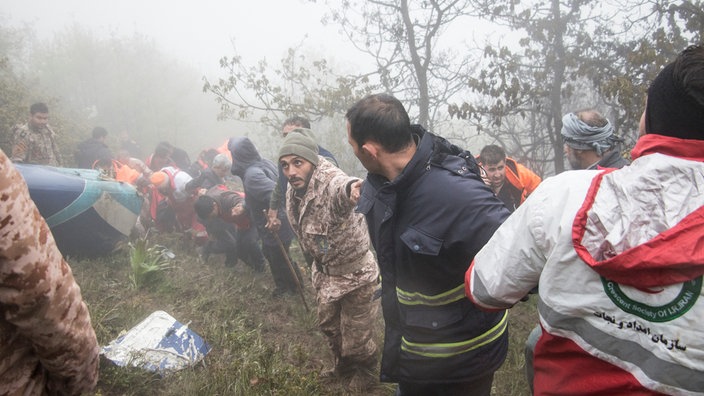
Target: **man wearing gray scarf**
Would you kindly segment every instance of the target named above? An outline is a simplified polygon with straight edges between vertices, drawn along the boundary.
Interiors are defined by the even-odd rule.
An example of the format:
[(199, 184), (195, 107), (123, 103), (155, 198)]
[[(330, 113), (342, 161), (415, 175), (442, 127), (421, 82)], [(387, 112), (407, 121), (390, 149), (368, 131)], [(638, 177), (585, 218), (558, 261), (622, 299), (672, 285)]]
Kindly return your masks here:
[(595, 110), (590, 109), (567, 114), (562, 118), (563, 126), (561, 132), (564, 143), (564, 151), (571, 166), (575, 170), (584, 169), (621, 168), (630, 163), (621, 156), (617, 146), (622, 140), (614, 134), (614, 128), (608, 120)]

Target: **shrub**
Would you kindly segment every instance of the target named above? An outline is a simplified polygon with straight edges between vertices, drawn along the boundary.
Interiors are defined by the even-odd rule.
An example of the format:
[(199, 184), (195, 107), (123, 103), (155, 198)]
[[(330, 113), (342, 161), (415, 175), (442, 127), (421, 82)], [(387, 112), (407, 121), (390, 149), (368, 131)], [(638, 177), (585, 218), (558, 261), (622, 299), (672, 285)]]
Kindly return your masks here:
[(133, 287), (139, 288), (149, 281), (153, 280), (155, 275), (171, 268), (169, 253), (171, 252), (165, 247), (160, 245), (150, 246), (146, 237), (142, 238), (138, 238), (134, 241), (129, 243), (130, 249), (130, 262), (131, 270), (129, 277)]

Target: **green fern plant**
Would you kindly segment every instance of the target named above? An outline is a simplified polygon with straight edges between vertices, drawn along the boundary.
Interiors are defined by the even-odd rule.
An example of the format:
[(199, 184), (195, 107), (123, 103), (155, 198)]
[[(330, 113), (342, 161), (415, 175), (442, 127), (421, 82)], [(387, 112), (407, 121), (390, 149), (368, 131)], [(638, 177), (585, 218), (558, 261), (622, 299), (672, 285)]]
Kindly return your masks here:
[(168, 257), (166, 254), (167, 249), (163, 246), (157, 245), (150, 246), (146, 237), (144, 238), (139, 238), (134, 241), (129, 243), (130, 249), (130, 260), (131, 270), (129, 277), (134, 288), (139, 288), (149, 280), (153, 278), (155, 274), (159, 273), (172, 268)]

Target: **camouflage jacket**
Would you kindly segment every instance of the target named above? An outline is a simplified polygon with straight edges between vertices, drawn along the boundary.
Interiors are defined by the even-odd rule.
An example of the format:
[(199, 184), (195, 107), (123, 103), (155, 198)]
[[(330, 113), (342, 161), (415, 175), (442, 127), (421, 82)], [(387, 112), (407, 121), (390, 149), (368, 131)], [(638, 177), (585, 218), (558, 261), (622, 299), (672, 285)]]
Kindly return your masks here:
[(91, 390), (97, 382), (99, 349), (86, 304), (82, 300), (79, 286), (75, 282), (72, 272), (56, 246), (49, 228), (31, 199), (26, 185), (18, 172), (4, 153), (0, 150), (0, 395), (41, 395), (48, 394), (75, 395)]
[(355, 204), (349, 199), (349, 187), (358, 178), (350, 177), (323, 157), (319, 155), (319, 163), (313, 173), (304, 196), (296, 198), (294, 189), (288, 186), (286, 204), (288, 218), (304, 252), (313, 259), (313, 285), (317, 290), (319, 302), (325, 303), (337, 300), (346, 294), (360, 287), (376, 281), (379, 273), (375, 257), (370, 250), (370, 241), (364, 217), (354, 211)]
[(11, 160), (17, 162), (55, 166), (61, 166), (61, 161), (58, 149), (55, 140), (55, 134), (49, 125), (38, 130), (34, 130), (27, 123), (15, 126), (12, 131), (13, 141)]

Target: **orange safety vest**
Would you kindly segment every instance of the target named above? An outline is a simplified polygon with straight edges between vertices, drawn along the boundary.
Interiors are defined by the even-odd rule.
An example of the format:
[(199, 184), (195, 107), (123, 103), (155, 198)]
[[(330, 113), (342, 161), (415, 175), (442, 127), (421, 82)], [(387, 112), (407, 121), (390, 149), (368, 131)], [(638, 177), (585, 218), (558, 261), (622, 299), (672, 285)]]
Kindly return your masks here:
[(123, 164), (118, 161), (113, 160), (113, 166), (115, 170), (115, 180), (126, 182), (133, 185), (136, 185), (136, 180), (141, 176), (140, 172), (132, 168), (127, 165)]
[[(141, 176), (140, 172), (116, 160), (111, 160), (111, 162), (113, 173), (112, 177), (116, 180), (122, 182), (128, 183), (132, 185), (136, 185), (136, 180)], [(93, 169), (97, 169), (97, 165), (100, 160), (96, 160), (92, 166)]]

